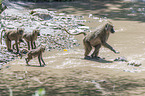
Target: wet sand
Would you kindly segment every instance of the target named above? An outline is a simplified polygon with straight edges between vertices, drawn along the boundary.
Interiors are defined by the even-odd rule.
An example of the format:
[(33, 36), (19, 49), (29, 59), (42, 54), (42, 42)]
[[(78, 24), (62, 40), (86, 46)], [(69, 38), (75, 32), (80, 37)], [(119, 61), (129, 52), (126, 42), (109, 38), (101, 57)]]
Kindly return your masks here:
[[(134, 6), (132, 2), (111, 1), (105, 3), (102, 1), (96, 1), (91, 0), (88, 2), (76, 1), (71, 7), (70, 3), (62, 3), (56, 7), (56, 6), (53, 2), (51, 6), (44, 6), (54, 11), (57, 10), (61, 13), (61, 12), (65, 12), (70, 15), (83, 15), (88, 22), (84, 23), (93, 30), (99, 24), (90, 18), (88, 18), (89, 14), (93, 14), (93, 16), (100, 16), (109, 18), (112, 23), (114, 24), (116, 32), (115, 34), (111, 34), (109, 38), (108, 43), (114, 47), (114, 48), (120, 52), (120, 54), (115, 54), (109, 50), (103, 47), (101, 48), (99, 56), (106, 59), (98, 60), (84, 60), (83, 57), (84, 52), (82, 40), (83, 36), (82, 35), (74, 37), (80, 42), (80, 46), (73, 49), (69, 49), (66, 51), (62, 51), (64, 50), (59, 51), (55, 50), (46, 52), (43, 54), (45, 63), (46, 61), (47, 67), (38, 67), (39, 65), (36, 57), (29, 63), (33, 66), (26, 66), (24, 58), (15, 60), (6, 64), (3, 68), (0, 73), (0, 96), (7, 96), (10, 88), (13, 92), (13, 96), (28, 96), (33, 94), (39, 88), (45, 88), (46, 92), (46, 96), (85, 96), (83, 95), (90, 96), (99, 96), (103, 95), (112, 96), (144, 96), (145, 85), (144, 81), (145, 81), (144, 73), (145, 75), (145, 66), (144, 62), (145, 60), (144, 45), (145, 39), (144, 41), (145, 35), (144, 37), (145, 24), (143, 20), (143, 16), (139, 13), (131, 13), (134, 14), (131, 18), (128, 10), (131, 7), (138, 9), (136, 6), (141, 7), (142, 3), (137, 3)], [(142, 64), (140, 67), (130, 66), (127, 65), (127, 62), (113, 62), (114, 59), (121, 56), (124, 56), (130, 61), (134, 60), (139, 62)], [(34, 8), (36, 6), (30, 6)], [(76, 7), (76, 2), (78, 4)]]

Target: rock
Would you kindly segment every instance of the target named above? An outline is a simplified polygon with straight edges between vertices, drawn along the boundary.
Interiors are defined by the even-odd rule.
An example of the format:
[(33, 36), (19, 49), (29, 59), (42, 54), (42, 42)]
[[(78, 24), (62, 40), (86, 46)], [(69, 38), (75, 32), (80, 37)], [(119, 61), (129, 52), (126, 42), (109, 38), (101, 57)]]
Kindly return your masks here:
[(52, 18), (49, 14), (50, 13), (34, 13), (33, 16), (37, 16), (44, 20), (48, 20)]
[(113, 60), (115, 61), (119, 61), (124, 62), (128, 62), (128, 60), (124, 57), (119, 57)]
[(141, 66), (142, 64), (138, 62), (132, 61), (131, 61), (126, 65), (131, 65), (137, 67)]

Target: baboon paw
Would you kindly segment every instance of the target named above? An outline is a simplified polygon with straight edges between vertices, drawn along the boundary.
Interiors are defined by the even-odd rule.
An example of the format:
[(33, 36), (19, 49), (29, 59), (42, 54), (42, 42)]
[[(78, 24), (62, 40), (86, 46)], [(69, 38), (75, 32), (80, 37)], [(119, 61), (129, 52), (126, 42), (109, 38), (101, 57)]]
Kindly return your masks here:
[(90, 60), (92, 58), (89, 56), (85, 56), (84, 59)]
[(40, 65), (40, 67), (45, 67), (45, 65)]
[(43, 66), (47, 66), (45, 63)]
[(101, 57), (97, 57), (99, 56), (95, 57), (97, 60), (101, 59)]
[(97, 56), (91, 58), (99, 60), (101, 58)]
[(118, 54), (121, 53), (117, 51), (114, 53)]
[(13, 50), (12, 49), (8, 49), (9, 52), (13, 52)]

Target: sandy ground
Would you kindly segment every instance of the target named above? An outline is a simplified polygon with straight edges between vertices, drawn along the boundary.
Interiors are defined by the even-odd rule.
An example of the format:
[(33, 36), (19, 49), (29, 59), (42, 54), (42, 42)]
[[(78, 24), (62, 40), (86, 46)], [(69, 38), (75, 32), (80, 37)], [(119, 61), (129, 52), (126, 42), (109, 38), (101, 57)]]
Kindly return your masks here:
[[(144, 63), (144, 38), (143, 33), (145, 29), (145, 24), (143, 18), (143, 16), (138, 13), (130, 17), (126, 14), (129, 12), (128, 10), (132, 4), (128, 2), (115, 1), (95, 0), (91, 0), (87, 2), (81, 1), (76, 1), (71, 4), (69, 2), (65, 3), (51, 3), (46, 6), (46, 4), (32, 5), (28, 7), (32, 8), (39, 7), (47, 8), (54, 11), (56, 10), (60, 12), (64, 12), (71, 15), (71, 14), (76, 15), (81, 15), (86, 16), (85, 19), (90, 23), (84, 23), (94, 29), (98, 23), (87, 16), (92, 13), (95, 16), (99, 16), (108, 17), (113, 23), (117, 32), (111, 35), (107, 42), (120, 52), (120, 54), (114, 54), (109, 50), (105, 48), (101, 48), (100, 56), (106, 59), (100, 60), (84, 60), (83, 57), (84, 51), (82, 41), (83, 36), (75, 36), (79, 43), (80, 41), (80, 46), (73, 49), (69, 49), (66, 51), (60, 51), (54, 50), (49, 52), (45, 52), (43, 55), (44, 60), (48, 66), (44, 67), (40, 67), (36, 58), (30, 62), (31, 66), (26, 66), (24, 58), (15, 60), (5, 65), (1, 71), (0, 69), (0, 96), (8, 96), (11, 89), (14, 96), (30, 96), (35, 93), (36, 90), (40, 88), (45, 88), (46, 92), (46, 96), (145, 96), (145, 80), (144, 73), (145, 73), (144, 69), (145, 64)], [(129, 60), (135, 60), (140, 61), (142, 65), (141, 67), (127, 66), (127, 63), (123, 62), (113, 62), (113, 60), (120, 56), (125, 56)], [(142, 5), (142, 3), (135, 3), (138, 7)]]

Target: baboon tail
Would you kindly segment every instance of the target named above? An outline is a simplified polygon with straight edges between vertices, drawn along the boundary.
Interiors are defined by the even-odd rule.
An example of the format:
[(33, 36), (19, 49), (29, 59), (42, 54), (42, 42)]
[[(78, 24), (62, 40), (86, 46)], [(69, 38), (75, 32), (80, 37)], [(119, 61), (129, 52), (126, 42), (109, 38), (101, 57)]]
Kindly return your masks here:
[(64, 28), (60, 25), (58, 26), (62, 27), (60, 28), (66, 31), (69, 35), (77, 35), (84, 34), (84, 36), (88, 35), (84, 32), (76, 33), (77, 34), (72, 34), (69, 32)]
[(2, 44), (2, 41), (3, 33), (5, 30), (4, 28), (1, 33), (0, 43)]

